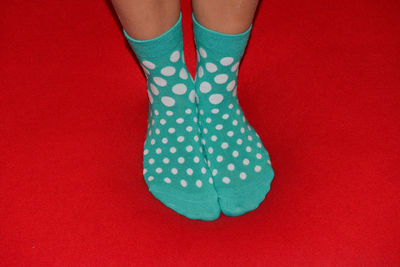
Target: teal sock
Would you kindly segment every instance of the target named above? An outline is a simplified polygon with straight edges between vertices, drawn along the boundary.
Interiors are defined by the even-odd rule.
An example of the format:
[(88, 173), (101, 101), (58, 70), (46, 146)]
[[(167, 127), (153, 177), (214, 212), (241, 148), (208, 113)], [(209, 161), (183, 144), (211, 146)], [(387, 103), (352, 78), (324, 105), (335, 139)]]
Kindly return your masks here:
[(132, 39), (124, 30), (124, 33), (136, 55), (146, 75), (149, 102), (148, 127), (143, 156), (143, 173), (150, 192), (165, 205), (188, 218), (204, 220), (213, 220), (219, 217), (220, 211), (211, 173), (206, 164), (200, 140), (200, 130), (198, 124), (198, 118), (196, 109), (194, 83), (184, 63), (181, 16), (178, 22), (165, 33), (154, 39), (142, 41)]
[(223, 213), (229, 216), (238, 216), (252, 210), (256, 209), (264, 199), (270, 187), (274, 174), (268, 153), (254, 129), (248, 123), (239, 104), (237, 97), (237, 78), (240, 61), (247, 43), (251, 28), (241, 34), (231, 35), (215, 32), (200, 25), (193, 16), (194, 32), (197, 50), (198, 64), (195, 85), (199, 101), (199, 121), (208, 164), (212, 172), (214, 183), (219, 199), (220, 206)]

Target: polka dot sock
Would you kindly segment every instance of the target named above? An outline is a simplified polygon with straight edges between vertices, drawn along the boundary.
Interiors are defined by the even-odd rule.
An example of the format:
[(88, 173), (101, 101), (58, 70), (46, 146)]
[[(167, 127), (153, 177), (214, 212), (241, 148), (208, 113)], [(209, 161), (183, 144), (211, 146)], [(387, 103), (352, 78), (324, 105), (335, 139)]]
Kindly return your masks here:
[(237, 78), (240, 61), (247, 43), (251, 27), (244, 33), (235, 35), (222, 34), (208, 29), (200, 25), (193, 16), (195, 41), (196, 40), (198, 64), (195, 85), (199, 101), (199, 121), (208, 164), (212, 172), (214, 183), (219, 199), (220, 206), (223, 213), (229, 216), (238, 216), (252, 210), (256, 209), (264, 199), (270, 187), (274, 174), (268, 153), (254, 129), (248, 123), (239, 104), (237, 97)]
[(181, 17), (178, 22), (165, 33), (154, 39), (144, 41), (134, 40), (124, 31), (125, 35), (138, 58), (146, 76), (147, 82), (149, 103), (148, 127), (143, 156), (143, 173), (150, 192), (165, 205), (188, 218), (203, 220), (214, 220), (219, 217), (220, 211), (218, 200), (214, 186), (212, 176), (206, 164), (202, 147), (199, 136), (200, 132), (196, 107), (194, 84), (184, 62)]

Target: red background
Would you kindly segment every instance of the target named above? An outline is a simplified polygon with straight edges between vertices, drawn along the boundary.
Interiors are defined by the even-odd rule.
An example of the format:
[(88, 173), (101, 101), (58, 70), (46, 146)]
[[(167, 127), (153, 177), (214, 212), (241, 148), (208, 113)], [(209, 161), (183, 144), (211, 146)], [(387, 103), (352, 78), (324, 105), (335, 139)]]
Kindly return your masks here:
[[(134, 60), (108, 4), (103, 1), (11, 1), (0, 2), (0, 87), (0, 264), (6, 266), (119, 266), (123, 265), (194, 266), (291, 266), (400, 266), (399, 162), (400, 72), (400, 1), (344, 0), (268, 0), (261, 4), (240, 74), (239, 97), (248, 119), (258, 131), (270, 153), (276, 176), (266, 200), (257, 210), (241, 217), (232, 218), (223, 216), (215, 222), (190, 221), (165, 207), (148, 193), (142, 174), (142, 147), (145, 136), (147, 101), (144, 78)], [(190, 69), (193, 74), (195, 63), (189, 1), (183, 1), (183, 13), (185, 50)]]

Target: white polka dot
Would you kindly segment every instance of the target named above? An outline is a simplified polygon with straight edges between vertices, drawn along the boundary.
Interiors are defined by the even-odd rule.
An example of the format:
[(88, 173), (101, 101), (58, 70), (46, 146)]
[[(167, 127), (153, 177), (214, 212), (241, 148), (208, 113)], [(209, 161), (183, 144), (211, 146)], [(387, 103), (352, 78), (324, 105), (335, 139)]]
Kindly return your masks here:
[(216, 75), (214, 79), (215, 83), (219, 84), (223, 84), (224, 83), (228, 80), (228, 76), (225, 74), (220, 74)]
[(226, 184), (229, 184), (231, 180), (229, 179), (231, 178), (225, 177), (221, 180)]
[(160, 122), (160, 124), (165, 125), (166, 124), (166, 120), (165, 119), (161, 119)]
[(148, 149), (144, 149), (143, 154), (146, 155), (150, 152), (149, 151)]
[(150, 83), (150, 88), (152, 93), (157, 96), (159, 93), (158, 89), (157, 88), (154, 84)]
[(147, 172), (147, 169), (144, 168), (143, 170), (143, 174), (144, 176)]
[(214, 114), (216, 114), (220, 111), (218, 110), (220, 109), (214, 108), (210, 111)]
[(147, 91), (149, 100), (152, 105), (153, 102), (153, 98), (150, 92), (151, 91)]
[(148, 181), (153, 181), (154, 179), (154, 177), (153, 176), (149, 176), (148, 179)]
[(192, 126), (187, 126), (186, 129), (187, 132), (191, 132), (193, 130)]
[(193, 89), (189, 94), (189, 100), (193, 103), (194, 103), (196, 95), (195, 91)]
[(175, 121), (179, 124), (181, 124), (185, 121), (184, 120), (183, 118), (179, 118)]
[(207, 144), (205, 143), (207, 142), (203, 139), (201, 140), (203, 145)]
[(154, 69), (156, 67), (155, 64), (151, 63), (153, 62), (147, 61), (146, 60), (142, 62), (143, 65), (149, 69)]
[(223, 100), (223, 95), (219, 94), (212, 94), (209, 98), (210, 103), (214, 104), (218, 104), (222, 102)]
[(151, 141), (151, 145), (154, 145), (155, 143), (155, 139), (152, 139)]
[(235, 106), (233, 104), (229, 104), (228, 108), (231, 109)]
[(162, 143), (165, 144), (169, 141), (168, 140), (167, 138), (162, 138)]
[(161, 98), (161, 101), (165, 106), (170, 107), (174, 106), (175, 102), (175, 100), (174, 99), (170, 97), (165, 96)]
[(228, 131), (227, 134), (230, 138), (231, 137), (234, 135), (233, 131)]
[(232, 154), (234, 157), (238, 157), (239, 154), (238, 151), (233, 151)]
[(271, 164), (271, 161), (269, 160), (267, 160), (268, 164), (272, 165)]
[(216, 159), (217, 161), (218, 162), (222, 162), (223, 160), (223, 158), (220, 154), (219, 157), (218, 155)]
[(217, 136), (213, 135), (212, 137), (211, 135), (211, 140), (214, 141), (218, 140), (217, 139)]
[(213, 180), (210, 176), (209, 181), (210, 182), (208, 183), (213, 184)]
[(232, 92), (233, 97), (236, 97), (237, 93), (237, 87), (235, 87), (233, 93)]
[(176, 168), (172, 168), (171, 171), (172, 174), (176, 175), (178, 172)]
[(219, 170), (215, 169), (212, 171), (212, 175), (214, 176), (217, 175), (218, 171)]
[(227, 168), (228, 170), (233, 171), (235, 168), (234, 164), (228, 164)]
[(216, 125), (215, 127), (217, 130), (221, 130), (223, 127), (223, 125), (221, 124)]
[(256, 165), (254, 169), (256, 172), (260, 172), (261, 170), (261, 166), (257, 165), (257, 167)]
[(243, 143), (242, 139), (240, 138), (237, 139), (237, 144), (240, 145)]
[(216, 65), (212, 63), (206, 63), (206, 64), (205, 66), (208, 72), (213, 73), (217, 71), (218, 69)]
[(206, 172), (206, 170), (203, 166), (201, 169), (202, 174), (205, 174)]
[(162, 87), (167, 85), (167, 84), (166, 80), (160, 77), (154, 77), (153, 80), (158, 86), (162, 86)]
[(178, 163), (183, 164), (185, 160), (183, 157), (179, 157), (178, 159)]
[(201, 65), (198, 69), (198, 70), (197, 74), (199, 78), (202, 78), (204, 74), (204, 71)]
[(207, 118), (206, 121), (207, 123), (211, 123), (212, 119), (211, 121), (211, 118)]
[(204, 128), (203, 131), (204, 134), (207, 134), (208, 133), (208, 129), (206, 128)]
[(229, 115), (227, 114), (225, 114), (221, 117), (224, 119), (228, 119), (229, 117)]
[(250, 132), (252, 130), (249, 124), (247, 127)]
[[(197, 142), (199, 141), (199, 137), (196, 135), (192, 138)], [(200, 148), (201, 148), (201, 147), (200, 146)]]
[(181, 186), (186, 187), (187, 186), (187, 182), (186, 181), (182, 179), (180, 182)]
[(259, 153), (256, 154), (257, 159), (261, 159), (262, 157), (263, 156)]
[(180, 70), (179, 76), (180, 78), (186, 80), (188, 78), (188, 74), (186, 70), (183, 68)]
[(231, 91), (235, 88), (236, 82), (234, 79), (233, 82), (232, 80), (229, 84), (228, 82), (227, 88), (226, 86), (227, 91)]
[(231, 57), (225, 57), (220, 60), (220, 64), (224, 66), (227, 66), (233, 63), (234, 59)]
[(240, 174), (240, 178), (243, 180), (246, 179), (247, 175), (245, 172), (241, 172)]
[(248, 138), (249, 141), (252, 141), (253, 140), (252, 136), (249, 135)]
[(229, 147), (227, 146), (229, 146), (227, 142), (224, 142), (221, 144), (221, 148), (225, 149)]
[(260, 149), (262, 146), (263, 145), (259, 142), (258, 141), (257, 145)]
[(175, 128), (169, 128), (168, 131), (171, 135), (172, 134), (175, 132)]
[(157, 117), (159, 114), (158, 110), (154, 110), (154, 113)]
[(214, 153), (213, 152), (213, 148), (211, 147), (209, 147), (208, 152), (210, 154)]
[(186, 171), (188, 175), (192, 175), (193, 173), (193, 169), (189, 168), (186, 170)]
[(155, 132), (158, 136), (160, 134), (160, 130), (157, 128), (156, 130), (155, 128)]
[(242, 134), (245, 132), (245, 129), (242, 127), (240, 130)]
[(243, 162), (244, 165), (248, 165), (249, 164), (249, 160), (248, 159), (244, 159)]
[(186, 93), (187, 88), (185, 84), (181, 83), (179, 83), (177, 84), (172, 87), (172, 91), (176, 94), (178, 95), (182, 95)]
[(250, 146), (247, 146), (246, 149), (247, 152), (251, 152), (251, 150), (252, 150)]
[(200, 160), (198, 156), (195, 156), (193, 159), (193, 160), (195, 163), (199, 163)]
[(160, 154), (162, 152), (161, 148), (157, 148), (156, 151), (157, 154)]
[(200, 91), (203, 93), (207, 93), (212, 89), (211, 84), (205, 81), (201, 83), (199, 89), (200, 87)]
[(238, 125), (238, 121), (237, 120), (233, 120), (232, 123), (235, 127), (236, 126)]
[(150, 76), (150, 72), (145, 68), (145, 65), (144, 67), (142, 63), (141, 66), (144, 72), (145, 72), (146, 78), (149, 74)]
[(236, 63), (232, 66), (231, 71), (234, 72), (238, 69), (239, 65), (239, 62)]
[(164, 182), (169, 183), (167, 184), (171, 183), (171, 179), (167, 177), (165, 179), (164, 177)]
[(175, 62), (179, 60), (180, 56), (180, 52), (179, 51), (175, 51), (171, 54), (170, 59), (170, 61), (173, 62)]
[(186, 148), (186, 151), (189, 152), (193, 151), (193, 147), (190, 145), (189, 144)]
[(184, 137), (183, 136), (179, 136), (177, 139), (178, 142), (183, 142), (184, 141)]
[(174, 67), (170, 66), (168, 66), (161, 69), (161, 74), (163, 74), (165, 76), (170, 76), (174, 75), (176, 71)]
[(199, 54), (200, 52), (201, 57), (206, 58), (207, 56), (207, 55), (206, 51), (202, 48), (200, 46), (199, 50)]
[(166, 115), (168, 116), (172, 116), (173, 114), (173, 112), (168, 110), (167, 112), (166, 110)]
[(158, 167), (158, 169), (157, 167), (155, 171), (159, 174), (162, 173), (162, 168)]
[(187, 114), (191, 114), (192, 110), (190, 109), (186, 109), (185, 112)]
[(171, 153), (175, 153), (176, 152), (176, 148), (175, 147), (171, 147), (170, 150)]
[(168, 158), (164, 158), (163, 161), (164, 164), (168, 164), (170, 160)]
[(199, 188), (203, 187), (202, 186), (202, 182), (200, 180), (196, 180), (196, 186)]

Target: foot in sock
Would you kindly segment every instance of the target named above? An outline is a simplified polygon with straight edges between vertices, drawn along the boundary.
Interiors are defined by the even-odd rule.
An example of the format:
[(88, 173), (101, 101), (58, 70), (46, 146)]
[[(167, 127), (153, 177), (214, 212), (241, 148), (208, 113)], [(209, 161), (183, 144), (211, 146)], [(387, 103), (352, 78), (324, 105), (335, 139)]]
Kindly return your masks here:
[(146, 75), (149, 101), (148, 128), (143, 155), (143, 173), (150, 192), (165, 205), (188, 218), (204, 220), (214, 220), (219, 217), (220, 209), (211, 173), (208, 168), (204, 159), (204, 152), (199, 138), (200, 132), (195, 101), (195, 93), (193, 80), (189, 74), (184, 61), (182, 39), (181, 16), (177, 23), (169, 30), (157, 38), (145, 41), (134, 40), (124, 31), (125, 35), (136, 54)]
[(252, 210), (256, 209), (264, 199), (270, 187), (274, 174), (268, 152), (264, 147), (258, 135), (246, 120), (237, 98), (237, 77), (240, 61), (245, 48), (251, 28), (242, 34), (234, 35), (221, 34), (201, 26), (193, 16), (195, 37), (197, 50), (198, 64), (195, 85), (197, 95), (199, 99), (199, 121), (208, 164), (212, 172), (214, 183), (219, 199), (220, 206), (223, 213), (229, 216), (238, 216)]

